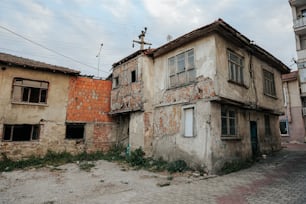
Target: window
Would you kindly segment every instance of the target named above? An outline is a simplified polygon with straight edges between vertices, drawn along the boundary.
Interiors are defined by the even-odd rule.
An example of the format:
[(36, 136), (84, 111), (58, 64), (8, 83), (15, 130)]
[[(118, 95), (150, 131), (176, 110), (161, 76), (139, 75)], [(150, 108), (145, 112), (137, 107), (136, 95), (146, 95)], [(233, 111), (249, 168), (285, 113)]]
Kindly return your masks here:
[(241, 84), (243, 84), (243, 63), (244, 59), (240, 56), (230, 51), (228, 51), (228, 60), (229, 76), (229, 80), (236, 83)]
[(47, 102), (48, 82), (40, 81), (35, 81), (26, 79), (16, 78), (15, 78), (13, 82), (13, 90), (12, 101), (15, 102), (33, 103), (42, 104), (46, 104)]
[(269, 115), (264, 115), (264, 119), (265, 129), (265, 136), (271, 136), (271, 130), (270, 123), (270, 119)]
[(221, 107), (221, 132), (222, 136), (237, 136), (237, 115), (235, 110), (232, 110), (225, 107)]
[(306, 17), (306, 9), (302, 9), (304, 10), (301, 10), (302, 17)]
[(136, 70), (132, 70), (134, 71), (131, 71), (131, 83), (138, 81), (137, 80), (136, 74)]
[(275, 85), (274, 78), (274, 74), (266, 70), (263, 70), (264, 86), (264, 93), (265, 95), (274, 96), (274, 97), (276, 96)]
[(40, 127), (39, 125), (35, 125), (25, 124), (21, 125), (19, 124), (17, 125), (4, 125), (4, 133), (3, 140), (6, 141), (27, 141), (38, 140), (39, 137)]
[(115, 77), (113, 79), (113, 88), (117, 88), (119, 85), (119, 76)]
[(84, 137), (84, 130), (85, 124), (81, 123), (67, 123), (66, 126), (66, 139), (83, 139)]
[(284, 120), (280, 120), (279, 124), (280, 132), (282, 136), (287, 136), (288, 134), (288, 120), (286, 119)]
[(194, 50), (192, 49), (187, 51), (186, 51), (168, 59), (168, 64), (170, 79), (170, 87), (175, 87), (187, 84), (194, 81), (196, 77), (195, 67), (194, 58)]
[(184, 136), (187, 137), (191, 137), (195, 136), (194, 133), (194, 122), (195, 124), (194, 117), (194, 107), (185, 107), (187, 108), (183, 108), (184, 112), (184, 122), (183, 120), (184, 126)]
[(301, 48), (302, 50), (306, 49), (306, 35), (301, 35), (300, 38), (300, 42)]

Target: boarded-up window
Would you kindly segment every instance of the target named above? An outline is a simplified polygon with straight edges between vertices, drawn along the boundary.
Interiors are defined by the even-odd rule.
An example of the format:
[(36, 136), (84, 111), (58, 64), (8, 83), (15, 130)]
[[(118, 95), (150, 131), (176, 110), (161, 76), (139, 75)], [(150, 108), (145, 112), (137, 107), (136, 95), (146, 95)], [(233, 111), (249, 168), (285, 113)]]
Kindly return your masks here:
[(13, 86), (12, 99), (13, 102), (34, 103), (41, 104), (46, 104), (47, 102), (47, 97), (49, 82), (31, 80), (19, 78), (15, 78), (13, 82)]
[(191, 137), (195, 136), (194, 133), (194, 107), (190, 107), (182, 109), (184, 110), (184, 122), (183, 120), (184, 126), (184, 136), (187, 137)]
[(195, 81), (196, 77), (195, 63), (194, 56), (194, 50), (192, 49), (185, 52), (183, 52), (179, 54), (168, 59), (168, 65), (170, 80), (170, 87), (175, 87), (183, 85), (188, 84), (191, 82)]
[(39, 137), (40, 127), (39, 125), (22, 124), (11, 125), (5, 124), (4, 127), (4, 133), (3, 140), (6, 141), (27, 141), (38, 140)]

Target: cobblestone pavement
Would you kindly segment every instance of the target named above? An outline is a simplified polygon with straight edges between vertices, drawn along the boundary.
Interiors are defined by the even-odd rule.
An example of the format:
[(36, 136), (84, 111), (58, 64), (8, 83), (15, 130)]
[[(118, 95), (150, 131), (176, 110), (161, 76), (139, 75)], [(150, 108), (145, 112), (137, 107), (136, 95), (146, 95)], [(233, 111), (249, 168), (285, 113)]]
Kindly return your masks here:
[[(88, 203), (88, 204), (95, 203), (129, 203), (133, 204), (152, 203), (164, 204), (173, 203), (178, 204), (182, 203), (203, 204), (244, 204), (248, 203), (261, 204), (302, 204), (306, 203), (306, 145), (291, 145), (272, 156), (268, 155), (267, 159), (262, 159), (250, 168), (226, 175), (212, 178), (179, 176), (170, 181), (167, 179), (167, 175), (163, 175), (145, 171), (138, 171), (124, 170), (116, 164), (103, 161), (96, 162), (96, 168), (89, 172), (80, 171), (75, 164), (69, 164), (59, 167), (55, 170), (43, 169), (34, 169), (0, 173), (0, 204), (13, 203), (30, 204), (34, 203), (43, 204), (75, 203), (79, 204)], [(156, 183), (161, 182), (170, 182), (170, 185), (159, 187)]]
[(261, 204), (306, 204), (306, 145), (301, 145), (288, 145), (288, 147), (268, 158), (259, 162), (250, 168), (223, 176), (205, 180), (201, 180), (187, 184), (182, 184), (175, 186), (170, 186), (157, 193), (153, 194), (149, 192), (133, 199), (128, 203), (194, 203), (192, 204), (201, 203), (232, 204), (256, 203)]

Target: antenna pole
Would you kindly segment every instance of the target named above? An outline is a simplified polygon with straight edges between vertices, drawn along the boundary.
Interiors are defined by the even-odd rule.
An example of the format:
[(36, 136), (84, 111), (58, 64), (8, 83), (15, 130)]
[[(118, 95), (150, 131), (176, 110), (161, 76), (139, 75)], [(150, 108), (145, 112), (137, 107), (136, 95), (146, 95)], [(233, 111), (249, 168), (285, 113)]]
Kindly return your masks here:
[(100, 62), (100, 56), (101, 50), (103, 46), (103, 42), (102, 44), (101, 42), (98, 54), (96, 56), (98, 59), (98, 70), (97, 68), (98, 72), (98, 78), (100, 74), (100, 68), (99, 70)]

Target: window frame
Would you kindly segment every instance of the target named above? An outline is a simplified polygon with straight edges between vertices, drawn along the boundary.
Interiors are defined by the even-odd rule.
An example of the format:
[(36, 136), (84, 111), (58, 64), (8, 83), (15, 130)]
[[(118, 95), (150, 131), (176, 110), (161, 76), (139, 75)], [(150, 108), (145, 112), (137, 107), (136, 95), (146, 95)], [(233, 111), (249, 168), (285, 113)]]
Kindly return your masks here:
[[(239, 135), (238, 128), (239, 127), (238, 122), (238, 113), (237, 109), (230, 107), (229, 107), (225, 105), (221, 105), (220, 113), (221, 125), (221, 139), (239, 139)], [(234, 134), (231, 133), (232, 129), (231, 128), (231, 124), (233, 121), (234, 119)], [(225, 126), (226, 130), (224, 133), (224, 119), (226, 122)], [(234, 116), (231, 115), (230, 112), (234, 113)], [(225, 114), (225, 115), (223, 114), (224, 112)]]
[(11, 99), (12, 103), (26, 104), (37, 105), (47, 105), (49, 88), (49, 82), (40, 80), (35, 80), (17, 77), (16, 76), (13, 80), (12, 87), (12, 92)]
[[(183, 106), (182, 109), (183, 114), (182, 115), (182, 136), (185, 138), (191, 138), (196, 137), (197, 133), (196, 135), (196, 110), (195, 105), (186, 105), (188, 106)], [(192, 110), (192, 134), (190, 135), (186, 135), (186, 130), (187, 132), (186, 126), (187, 122), (186, 124), (187, 111), (190, 110)]]
[[(86, 124), (84, 123), (78, 123), (68, 122), (66, 123), (65, 138), (67, 140), (81, 140), (85, 139), (85, 128)], [(82, 131), (82, 137), (78, 136), (73, 136), (69, 135), (73, 133), (70, 132), (72, 131), (71, 128), (74, 128), (74, 131), (77, 131), (75, 130), (76, 128), (79, 135), (80, 133), (78, 132)], [(83, 130), (79, 130), (80, 127)], [(69, 134), (68, 132), (69, 130)]]
[(113, 89), (120, 87), (119, 86), (119, 76), (115, 76), (117, 77), (113, 77), (113, 82), (112, 83)]
[(196, 80), (195, 65), (195, 53), (193, 48), (186, 50), (168, 58), (168, 63), (169, 83), (169, 88), (174, 88), (187, 85), (192, 83)]
[[(289, 123), (287, 118), (285, 119), (280, 119), (279, 122), (279, 128), (281, 136), (289, 136)], [(286, 133), (282, 133), (281, 128), (281, 123), (285, 123), (285, 125)]]
[(276, 93), (275, 80), (274, 73), (269, 71), (265, 69), (263, 69), (263, 91), (264, 95), (269, 96), (275, 98), (277, 97)]
[[(239, 85), (243, 85), (244, 87), (244, 57), (228, 49), (227, 51), (228, 69), (228, 81)], [(234, 60), (234, 58), (237, 58), (237, 61)]]
[[(40, 138), (40, 132), (41, 128), (39, 124), (4, 124), (3, 127), (3, 132), (2, 141), (5, 142), (25, 142), (38, 141)], [(30, 133), (27, 140), (21, 139), (22, 140), (14, 139), (15, 138), (19, 136), (14, 135), (14, 129), (21, 128), (27, 128), (25, 127), (31, 128)], [(9, 136), (6, 135), (8, 133), (6, 132), (8, 128), (10, 129), (9, 132)], [(22, 132), (24, 133), (25, 131), (23, 130)], [(9, 137), (9, 139), (5, 139), (8, 138)], [(15, 131), (17, 131), (16, 129)]]

